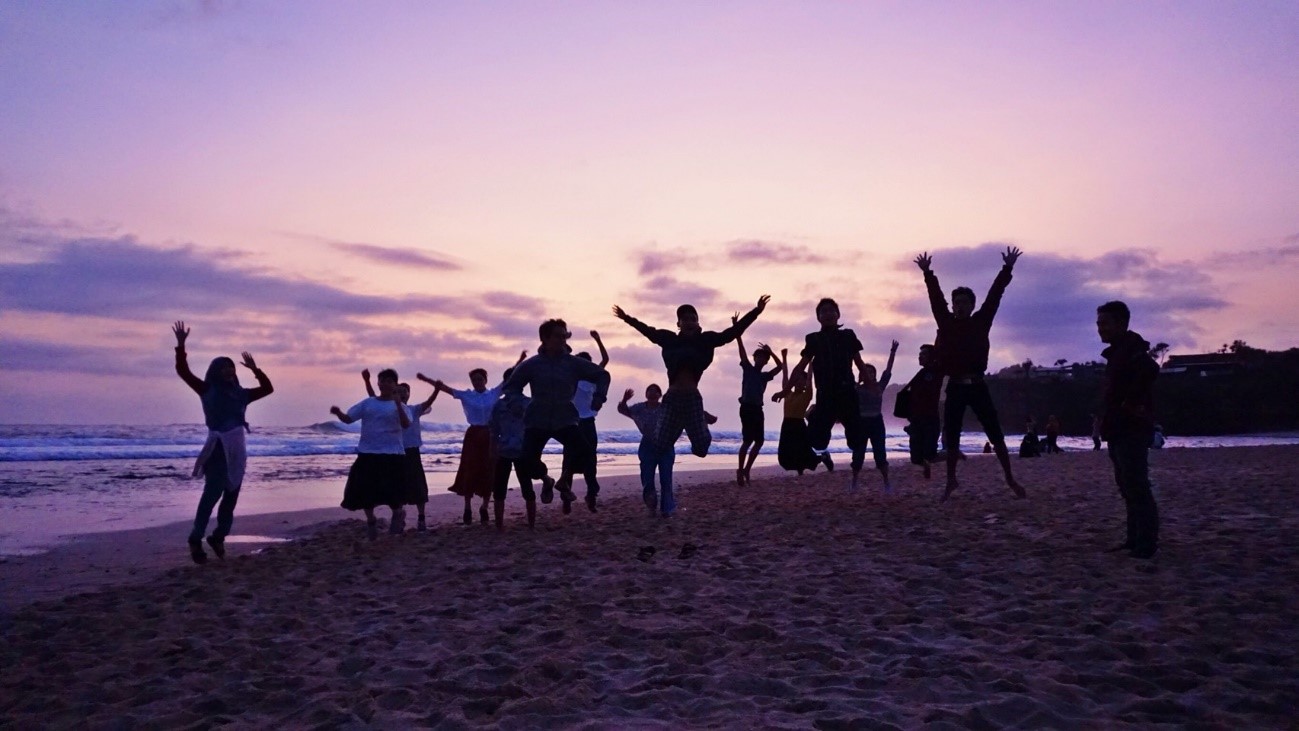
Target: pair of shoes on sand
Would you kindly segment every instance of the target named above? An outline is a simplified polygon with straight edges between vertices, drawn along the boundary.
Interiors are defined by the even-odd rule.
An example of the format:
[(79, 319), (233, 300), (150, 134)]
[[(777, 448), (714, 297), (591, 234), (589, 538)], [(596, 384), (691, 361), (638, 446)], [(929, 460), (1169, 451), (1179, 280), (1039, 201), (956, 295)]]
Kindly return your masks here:
[[(657, 552), (656, 546), (642, 546), (638, 551), (637, 559), (643, 562), (648, 562)], [(699, 547), (691, 543), (685, 543), (678, 555), (678, 559), (689, 559), (697, 554)]]
[[(190, 539), (188, 543), (192, 560), (197, 564), (204, 564), (207, 560), (207, 556), (203, 549), (201, 540), (197, 539)], [(225, 555), (224, 542), (224, 537), (219, 537), (212, 535), (206, 539), (216, 556), (220, 559), (224, 559)]]

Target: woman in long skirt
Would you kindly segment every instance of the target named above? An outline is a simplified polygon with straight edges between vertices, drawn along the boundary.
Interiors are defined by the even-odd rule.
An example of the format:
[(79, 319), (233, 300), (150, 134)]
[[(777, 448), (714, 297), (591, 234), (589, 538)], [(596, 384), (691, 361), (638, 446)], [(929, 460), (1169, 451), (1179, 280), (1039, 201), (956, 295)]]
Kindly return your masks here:
[(341, 506), (348, 510), (364, 510), (367, 520), (367, 530), (370, 540), (376, 540), (378, 532), (374, 508), (386, 504), (391, 510), (390, 533), (399, 534), (404, 530), (404, 513), (402, 507), (406, 499), (407, 460), (402, 440), (402, 431), (410, 426), (409, 411), (397, 396), (398, 377), (396, 371), (387, 368), (378, 373), (379, 396), (366, 398), (345, 412), (335, 405), (330, 411), (343, 423), (362, 422), (357, 458), (349, 471)]

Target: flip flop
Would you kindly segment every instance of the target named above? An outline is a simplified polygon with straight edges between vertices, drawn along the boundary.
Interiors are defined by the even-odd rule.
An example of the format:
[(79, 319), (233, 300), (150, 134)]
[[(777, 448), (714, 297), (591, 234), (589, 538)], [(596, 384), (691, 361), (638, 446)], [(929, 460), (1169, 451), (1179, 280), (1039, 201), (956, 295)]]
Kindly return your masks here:
[(698, 551), (698, 546), (691, 543), (684, 544), (678, 557), (680, 559), (691, 559)]
[(648, 562), (653, 557), (656, 552), (656, 548), (653, 546), (644, 546), (639, 549), (637, 559), (643, 562)]

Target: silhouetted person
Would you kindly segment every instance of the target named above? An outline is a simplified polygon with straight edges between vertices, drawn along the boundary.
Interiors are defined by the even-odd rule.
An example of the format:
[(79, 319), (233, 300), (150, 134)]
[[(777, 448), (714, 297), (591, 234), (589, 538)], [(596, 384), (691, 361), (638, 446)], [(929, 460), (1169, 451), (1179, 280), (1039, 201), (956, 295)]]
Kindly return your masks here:
[[(742, 373), (739, 415), (741, 423), (741, 444), (739, 449), (736, 482), (741, 486), (749, 484), (751, 469), (764, 443), (765, 433), (764, 394), (767, 385), (783, 368), (781, 359), (765, 344), (759, 343), (759, 348), (755, 350), (751, 361), (743, 343), (742, 336), (737, 335), (736, 341), (739, 352)], [(775, 367), (769, 371), (763, 371), (769, 361), (775, 361)], [(737, 312), (732, 319), (733, 324), (738, 324), (739, 316)]]
[(850, 489), (857, 484), (867, 439), (859, 408), (853, 365), (861, 372), (867, 367), (860, 355), (862, 345), (853, 330), (842, 327), (839, 321), (841, 314), (836, 301), (830, 298), (822, 298), (814, 310), (821, 329), (806, 335), (800, 361), (793, 370), (793, 378), (797, 378), (810, 367), (815, 387), (815, 405), (807, 417), (809, 446), (819, 452), (828, 470), (833, 470), (833, 463), (827, 451), (834, 423), (843, 425), (845, 440), (852, 453)]
[(984, 377), (988, 358), (990, 329), (1004, 292), (1012, 278), (1012, 268), (1022, 252), (1017, 247), (1009, 247), (1002, 255), (1003, 267), (994, 280), (982, 306), (975, 312), (975, 294), (966, 286), (953, 290), (950, 310), (931, 266), (932, 258), (924, 252), (913, 260), (923, 272), (931, 308), (938, 327), (935, 343), (943, 372), (948, 378), (944, 416), (944, 443), (946, 448), (947, 482), (942, 500), (946, 500), (958, 486), (956, 471), (963, 418), (967, 407), (973, 410), (993, 447), (1004, 473), (1006, 482), (1018, 499), (1026, 496), (1025, 491), (1014, 479), (1003, 432)]
[(1058, 445), (1058, 438), (1060, 434), (1061, 427), (1058, 418), (1054, 415), (1049, 415), (1045, 428), (1045, 454), (1052, 454), (1062, 452)]
[(1106, 361), (1101, 430), (1115, 471), (1115, 479), (1125, 503), (1127, 515), (1127, 535), (1125, 541), (1113, 550), (1128, 550), (1134, 558), (1151, 558), (1157, 550), (1159, 527), (1158, 509), (1152, 493), (1148, 467), (1148, 450), (1152, 442), (1155, 426), (1153, 414), (1153, 386), (1159, 370), (1158, 364), (1149, 354), (1150, 344), (1129, 328), (1130, 310), (1122, 301), (1110, 301), (1098, 307), (1096, 324), (1100, 340), (1108, 345), (1102, 353)]
[(894, 416), (909, 420), (905, 430), (909, 436), (909, 450), (911, 462), (922, 467), (923, 475), (928, 480), (931, 476), (930, 463), (937, 457), (940, 428), (940, 415), (939, 408), (943, 377), (939, 369), (933, 344), (924, 344), (919, 348), (918, 363), (922, 368), (899, 393), (896, 398)]
[(234, 361), (226, 356), (212, 359), (202, 381), (188, 367), (185, 343), (190, 331), (181, 320), (172, 326), (177, 342), (175, 349), (175, 368), (178, 375), (201, 399), (208, 436), (194, 467), (193, 476), (204, 474), (205, 482), (188, 542), (192, 559), (200, 565), (208, 560), (201, 542), (213, 509), (219, 501), (217, 527), (206, 540), (218, 558), (225, 558), (224, 539), (232, 529), (234, 509), (240, 492), (246, 465), (245, 433), (248, 429), (245, 413), (248, 404), (271, 394), (274, 387), (248, 351), (242, 353), (242, 364), (251, 370), (258, 383), (257, 388), (249, 389), (239, 385)]

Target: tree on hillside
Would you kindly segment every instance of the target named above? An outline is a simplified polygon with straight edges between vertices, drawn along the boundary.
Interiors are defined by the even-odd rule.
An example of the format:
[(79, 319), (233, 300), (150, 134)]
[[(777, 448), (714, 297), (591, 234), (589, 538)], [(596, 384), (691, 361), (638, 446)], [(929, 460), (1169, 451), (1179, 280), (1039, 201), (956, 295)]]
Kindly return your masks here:
[(1150, 349), (1149, 353), (1150, 357), (1156, 360), (1162, 368), (1165, 358), (1170, 347), (1168, 343), (1160, 342)]

